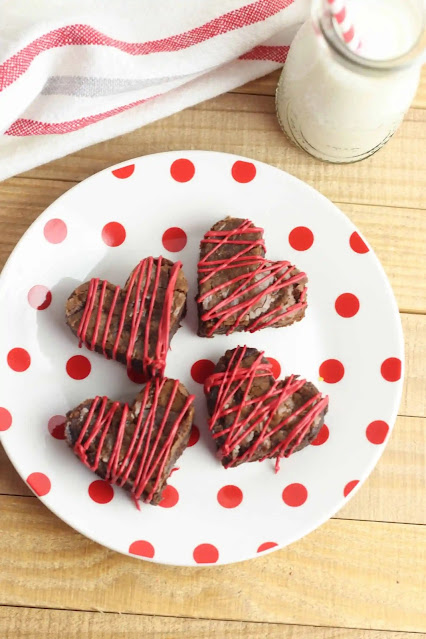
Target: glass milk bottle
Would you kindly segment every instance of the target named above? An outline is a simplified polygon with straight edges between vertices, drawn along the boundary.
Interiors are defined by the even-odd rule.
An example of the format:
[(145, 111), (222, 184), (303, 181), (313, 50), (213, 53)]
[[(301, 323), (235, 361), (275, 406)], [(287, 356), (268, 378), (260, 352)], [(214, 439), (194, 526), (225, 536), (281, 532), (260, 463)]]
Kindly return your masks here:
[(417, 89), (424, 50), (425, 9), (423, 0), (312, 0), (311, 16), (298, 32), (292, 44), (277, 88), (276, 99), (277, 114), (282, 129), (295, 144), (319, 159), (337, 163), (354, 162), (370, 156), (384, 145), (397, 129), (412, 101)]

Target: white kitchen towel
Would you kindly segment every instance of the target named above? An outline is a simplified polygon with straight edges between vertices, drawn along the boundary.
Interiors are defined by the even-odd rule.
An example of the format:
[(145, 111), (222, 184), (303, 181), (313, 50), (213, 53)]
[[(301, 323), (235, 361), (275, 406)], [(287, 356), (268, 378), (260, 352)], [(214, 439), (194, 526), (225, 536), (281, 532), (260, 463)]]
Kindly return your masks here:
[(284, 63), (294, 33), (307, 15), (310, 0), (0, 0), (0, 180), (24, 171), (87, 146), (119, 135), (229, 90), (272, 71)]

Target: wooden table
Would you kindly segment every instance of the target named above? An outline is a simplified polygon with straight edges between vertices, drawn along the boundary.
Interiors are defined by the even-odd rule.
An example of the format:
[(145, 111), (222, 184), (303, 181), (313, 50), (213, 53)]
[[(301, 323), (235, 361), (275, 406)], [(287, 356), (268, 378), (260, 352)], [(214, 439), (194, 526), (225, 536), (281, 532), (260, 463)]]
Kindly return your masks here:
[(28, 490), (0, 448), (0, 639), (34, 638), (65, 639), (124, 637), (200, 639), (214, 637), (221, 639), (426, 639), (426, 349), (425, 212), (426, 148), (426, 73), (414, 103), (398, 133), (381, 152), (360, 163), (340, 166), (323, 163), (290, 146), (279, 130), (274, 112), (274, 91), (278, 75), (273, 75), (129, 134), (89, 148), (0, 184), (0, 259), (1, 267), (25, 229), (52, 201), (75, 184), (109, 165), (140, 155), (172, 149), (211, 149), (237, 153), (276, 165), (312, 185), (338, 205), (368, 238), (385, 268), (399, 304), (406, 342), (406, 381), (398, 419), (382, 460), (358, 494), (330, 521), (299, 542), (263, 558), (224, 567), (180, 569), (142, 562), (116, 554), (82, 537), (49, 512)]

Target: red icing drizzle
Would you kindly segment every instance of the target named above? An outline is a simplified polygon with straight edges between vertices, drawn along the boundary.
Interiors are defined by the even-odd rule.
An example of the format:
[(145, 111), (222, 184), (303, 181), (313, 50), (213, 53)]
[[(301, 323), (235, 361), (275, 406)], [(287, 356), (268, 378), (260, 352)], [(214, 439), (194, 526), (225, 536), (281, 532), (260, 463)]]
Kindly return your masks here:
[[(226, 439), (218, 451), (220, 458), (227, 457), (257, 427), (261, 425), (261, 430), (258, 435), (254, 435), (252, 443), (246, 451), (238, 455), (226, 464), (227, 468), (233, 466), (238, 461), (250, 461), (263, 443), (297, 417), (306, 411), (284, 439), (266, 453), (259, 461), (276, 456), (276, 471), (279, 470), (280, 459), (291, 455), (306, 435), (318, 417), (328, 404), (328, 397), (323, 397), (319, 392), (299, 408), (271, 429), (270, 424), (279, 406), (305, 385), (306, 381), (293, 375), (287, 378), (284, 385), (280, 388), (281, 380), (276, 380), (267, 392), (257, 397), (249, 397), (249, 393), (255, 378), (273, 376), (271, 363), (262, 361), (264, 353), (260, 353), (251, 366), (244, 368), (242, 364), (248, 348), (244, 346), (235, 349), (224, 372), (211, 374), (206, 383), (206, 394), (214, 387), (219, 387), (214, 413), (209, 421), (210, 431), (218, 424), (218, 420), (234, 413), (232, 425), (219, 431), (213, 432), (213, 438), (217, 439), (226, 435)], [(237, 405), (233, 405), (235, 395), (247, 381), (242, 401)], [(250, 407), (250, 411), (245, 417), (242, 413), (246, 407)]]
[[(115, 402), (106, 410), (108, 398), (98, 396), (93, 400), (77, 440), (73, 448), (74, 452), (87, 467), (96, 472), (99, 466), (103, 445), (117, 411), (122, 411), (115, 441), (108, 462), (105, 480), (120, 487), (126, 483), (130, 475), (134, 476), (131, 492), (136, 502), (140, 499), (152, 479), (154, 484), (144, 500), (147, 503), (151, 501), (159, 486), (161, 478), (179, 427), (194, 398), (193, 394), (188, 397), (181, 411), (171, 426), (170, 431), (163, 443), (160, 444), (179, 384), (175, 380), (161, 422), (156, 429), (155, 420), (159, 398), (166, 380), (155, 378), (146, 384), (140, 401), (141, 405), (131, 440), (126, 451), (122, 450), (123, 438), (128, 421), (129, 405)], [(96, 437), (99, 437), (96, 448), (94, 464), (90, 464), (87, 458), (87, 450)], [(95, 421), (91, 423), (97, 410)], [(153, 402), (149, 405), (149, 399)]]
[[(234, 237), (259, 233), (263, 234), (263, 229), (254, 227), (250, 220), (244, 220), (237, 228), (229, 230), (208, 231), (201, 243), (215, 245), (199, 262), (198, 267), (199, 276), (204, 275), (199, 282), (200, 286), (222, 271), (242, 267), (256, 267), (251, 270), (219, 284), (197, 298), (199, 304), (216, 293), (238, 283), (235, 290), (214, 306), (202, 314), (201, 320), (205, 322), (212, 319), (215, 323), (207, 333), (209, 337), (230, 317), (237, 314), (234, 324), (228, 329), (227, 335), (238, 327), (244, 316), (261, 303), (263, 298), (279, 290), (306, 280), (306, 274), (302, 272), (292, 275), (295, 266), (287, 261), (272, 261), (260, 256), (247, 254), (258, 246), (265, 248), (264, 239), (251, 240)], [(246, 330), (252, 333), (256, 331), (272, 325), (283, 318), (307, 306), (306, 301), (306, 286), (301, 292), (299, 302), (284, 309), (275, 308), (255, 318)], [(226, 259), (214, 259), (216, 253), (226, 244), (240, 247), (237, 253)], [(238, 299), (253, 291), (252, 296), (238, 303)], [(265, 287), (259, 292), (253, 292), (260, 287)]]
[[(173, 264), (165, 293), (161, 316), (158, 331), (155, 356), (149, 357), (149, 342), (152, 316), (159, 288), (160, 275), (163, 258), (160, 256), (156, 261), (152, 256), (142, 260), (134, 270), (128, 283), (117, 333), (112, 352), (112, 358), (116, 359), (117, 352), (126, 319), (126, 314), (133, 291), (135, 291), (134, 304), (132, 311), (129, 341), (126, 353), (127, 369), (132, 369), (132, 359), (142, 319), (146, 314), (145, 332), (144, 336), (143, 373), (162, 376), (164, 372), (167, 352), (169, 345), (170, 319), (175, 286), (181, 265), (181, 261)], [(108, 282), (97, 278), (91, 278), (89, 285), (86, 302), (77, 332), (80, 348), (84, 342), (88, 348), (93, 351), (98, 338), (101, 322), (106, 289)], [(106, 345), (115, 308), (121, 289), (117, 285), (108, 313), (101, 342), (103, 354), (107, 357)], [(87, 331), (94, 310), (96, 314), (92, 338), (89, 344), (87, 338)], [(154, 283), (148, 308), (145, 309), (150, 287), (155, 262), (156, 266)], [(96, 312), (95, 303), (99, 288), (99, 300)]]

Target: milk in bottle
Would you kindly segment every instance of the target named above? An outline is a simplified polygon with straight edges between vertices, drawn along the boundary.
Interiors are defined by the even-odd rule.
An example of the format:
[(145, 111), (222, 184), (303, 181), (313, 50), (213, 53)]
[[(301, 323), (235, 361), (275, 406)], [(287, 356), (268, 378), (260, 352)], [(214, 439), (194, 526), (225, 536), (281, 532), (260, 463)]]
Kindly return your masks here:
[(330, 5), (336, 0), (313, 0), (311, 16), (298, 32), (291, 46), (278, 86), (276, 96), (277, 115), (282, 128), (290, 139), (313, 156), (333, 162), (349, 162), (363, 159), (382, 147), (397, 129), (416, 92), (424, 50), (424, 0), (346, 0), (345, 4), (361, 47), (354, 50), (346, 44), (330, 11)]

